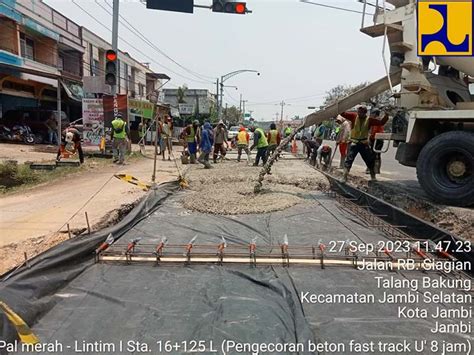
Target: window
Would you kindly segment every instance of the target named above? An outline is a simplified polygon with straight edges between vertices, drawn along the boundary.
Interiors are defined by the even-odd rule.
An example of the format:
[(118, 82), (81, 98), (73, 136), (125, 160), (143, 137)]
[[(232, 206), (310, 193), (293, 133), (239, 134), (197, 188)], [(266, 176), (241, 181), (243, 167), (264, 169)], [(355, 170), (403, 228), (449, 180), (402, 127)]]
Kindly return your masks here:
[(93, 60), (92, 73), (93, 76), (97, 76), (99, 75), (100, 67), (100, 62), (97, 60)]
[(139, 96), (144, 96), (144, 86), (143, 84), (139, 84)]
[(20, 33), (20, 43), (21, 57), (26, 58), (31, 60), (35, 60), (34, 51), (34, 40), (23, 33)]
[(58, 68), (59, 70), (63, 70), (64, 66), (64, 60), (63, 56), (58, 56)]

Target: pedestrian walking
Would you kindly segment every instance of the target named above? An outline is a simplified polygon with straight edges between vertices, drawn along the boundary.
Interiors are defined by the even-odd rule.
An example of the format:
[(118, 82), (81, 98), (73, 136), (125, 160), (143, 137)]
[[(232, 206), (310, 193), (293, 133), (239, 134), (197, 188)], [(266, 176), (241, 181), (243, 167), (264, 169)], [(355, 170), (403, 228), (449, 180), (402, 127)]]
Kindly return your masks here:
[(350, 140), (351, 128), (351, 123), (342, 116), (338, 115), (335, 121), (339, 126), (339, 131), (336, 137), (336, 144), (339, 148), (340, 156), (341, 156), (340, 161), (339, 168), (342, 169), (344, 168), (344, 164), (347, 154), (349, 144)]
[(124, 164), (128, 143), (127, 138), (128, 137), (127, 132), (127, 123), (124, 121), (121, 113), (118, 113), (114, 120), (112, 122), (112, 131), (111, 136), (113, 143), (113, 163)]
[(252, 147), (249, 149), (252, 150), (256, 147), (257, 149), (257, 153), (255, 161), (254, 166), (258, 166), (261, 158), (265, 166), (268, 157), (267, 153), (268, 143), (265, 133), (262, 128), (256, 128), (255, 126), (251, 126), (250, 129), (254, 134), (254, 141)]
[(228, 148), (227, 137), (228, 137), (226, 128), (225, 127), (224, 123), (221, 119), (218, 124), (214, 131), (214, 145), (213, 162), (217, 164), (217, 159), (219, 152), (220, 154), (222, 159), (225, 158), (226, 154), (226, 149), (224, 145)]
[(369, 145), (369, 133), (372, 126), (382, 126), (387, 122), (389, 117), (386, 113), (382, 119), (374, 117), (368, 117), (367, 112), (367, 107), (363, 106), (358, 106), (357, 113), (351, 112), (346, 112), (341, 115), (352, 123), (351, 137), (350, 138), (351, 143), (349, 147), (349, 151), (344, 164), (344, 169), (343, 182), (347, 182), (348, 175), (355, 159), (358, 154), (360, 154), (370, 172), (371, 180), (376, 180), (376, 176), (374, 168), (375, 158), (372, 150)]
[(212, 150), (213, 144), (213, 131), (211, 126), (209, 122), (205, 122), (201, 133), (200, 148), (201, 152), (197, 162), (203, 164), (206, 169), (212, 168), (209, 161), (209, 157)]
[(57, 130), (58, 132), (58, 126), (57, 121), (55, 118), (55, 113), (51, 113), (51, 114), (45, 123), (46, 128), (47, 126), (48, 132), (48, 144), (58, 144), (58, 135)]
[(276, 125), (277, 124), (273, 123), (270, 125), (270, 129), (267, 134), (267, 138), (269, 146), (268, 147), (268, 156), (271, 156), (279, 145), (281, 141), (281, 136), (277, 129), (276, 130)]
[(247, 155), (247, 161), (249, 164), (250, 160), (250, 152), (249, 148), (250, 136), (248, 132), (246, 131), (245, 127), (241, 126), (236, 138), (237, 142), (237, 149), (238, 151), (237, 162), (240, 162), (242, 153), (244, 150)]

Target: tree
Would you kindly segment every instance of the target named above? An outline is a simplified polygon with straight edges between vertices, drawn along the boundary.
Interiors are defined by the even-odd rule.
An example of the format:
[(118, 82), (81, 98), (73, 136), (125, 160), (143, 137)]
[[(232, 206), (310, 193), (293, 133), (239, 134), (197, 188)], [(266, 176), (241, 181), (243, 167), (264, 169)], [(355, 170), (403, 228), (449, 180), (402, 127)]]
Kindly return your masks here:
[(178, 87), (177, 92), (177, 96), (178, 104), (181, 104), (186, 103), (185, 99), (188, 88), (186, 85), (185, 85)]
[[(354, 86), (350, 85), (339, 85), (333, 88), (326, 92), (326, 96), (322, 105), (326, 106), (330, 105), (334, 103), (339, 99), (341, 99), (349, 95), (354, 93), (370, 84), (369, 82), (363, 82)], [(394, 105), (394, 99), (390, 90), (388, 90), (370, 99), (367, 103), (373, 106), (379, 106)]]
[(225, 120), (228, 124), (230, 126), (238, 125), (240, 121), (241, 115), (240, 111), (237, 107), (233, 106), (224, 109), (224, 118)]

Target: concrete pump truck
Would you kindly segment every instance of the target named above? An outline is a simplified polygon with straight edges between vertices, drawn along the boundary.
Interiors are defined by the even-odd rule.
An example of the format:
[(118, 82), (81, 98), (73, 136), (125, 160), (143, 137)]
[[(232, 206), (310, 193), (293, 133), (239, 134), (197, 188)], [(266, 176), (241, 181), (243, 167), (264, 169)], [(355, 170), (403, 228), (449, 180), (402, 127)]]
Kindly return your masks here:
[[(376, 138), (386, 141), (384, 152), (390, 143), (397, 148), (396, 158), (400, 164), (416, 168), (419, 183), (430, 198), (444, 204), (462, 206), (474, 205), (474, 101), (471, 92), (474, 84), (474, 56), (419, 56), (417, 40), (417, 20), (418, 4), (416, 0), (376, 0), (376, 3), (370, 3), (365, 0), (359, 0), (363, 5), (363, 12), (361, 32), (373, 37), (382, 37), (384, 41), (382, 53), (387, 76), (319, 111), (305, 117), (304, 126), (308, 127), (334, 117), (343, 112), (387, 90), (391, 90), (396, 101), (391, 133), (377, 133)], [(367, 21), (368, 7), (375, 7), (374, 21)], [(386, 59), (388, 54), (390, 50), (390, 62)]]

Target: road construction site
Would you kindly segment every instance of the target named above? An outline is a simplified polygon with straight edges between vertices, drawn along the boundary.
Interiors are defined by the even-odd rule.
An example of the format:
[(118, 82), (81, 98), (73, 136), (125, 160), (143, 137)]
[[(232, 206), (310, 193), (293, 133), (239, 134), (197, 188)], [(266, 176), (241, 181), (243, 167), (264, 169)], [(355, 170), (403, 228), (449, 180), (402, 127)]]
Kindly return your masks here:
[[(187, 353), (194, 344), (200, 344), (201, 353), (238, 353), (239, 345), (250, 354), (255, 347), (274, 346), (272, 353), (357, 353), (348, 340), (377, 349), (400, 349), (403, 343), (413, 354), (416, 342), (451, 346), (462, 350), (470, 344), (473, 332), (462, 330), (445, 333), (432, 333), (432, 329), (440, 326), (435, 318), (400, 317), (399, 306), (404, 304), (425, 309), (429, 313), (468, 308), (472, 302), (472, 282), (470, 274), (460, 270), (472, 261), (468, 252), (451, 255), (427, 251), (423, 244), (426, 240), (461, 239), (369, 196), (359, 195), (344, 184), (317, 171), (298, 157), (287, 153), (273, 166), (272, 174), (265, 179), (261, 193), (256, 196), (252, 190), (261, 168), (235, 162), (235, 152), (230, 152), (225, 160), (208, 169), (192, 165), (180, 167), (190, 187), (183, 190), (176, 181), (160, 184), (144, 195), (134, 209), (113, 225), (74, 237), (41, 254), (16, 270), (6, 274), (0, 288), (1, 299), (20, 316), (24, 327), (23, 336), (32, 336), (44, 344), (60, 343), (64, 347), (57, 353), (72, 354), (85, 349), (88, 354), (103, 354), (112, 349), (115, 354), (137, 353), (139, 349), (151, 353)], [(416, 281), (426, 286), (411, 290), (382, 286), (383, 281), (390, 282)], [(6, 321), (3, 336), (11, 340), (18, 336), (13, 323)], [(452, 328), (466, 319), (460, 314), (444, 322)], [(438, 287), (440, 280), (464, 280), (449, 288)], [(400, 264), (412, 259), (416, 270), (400, 270)], [(37, 353), (54, 353), (51, 347)], [(454, 266), (452, 270), (440, 266), (447, 264)], [(12, 353), (28, 353), (20, 349)]]

